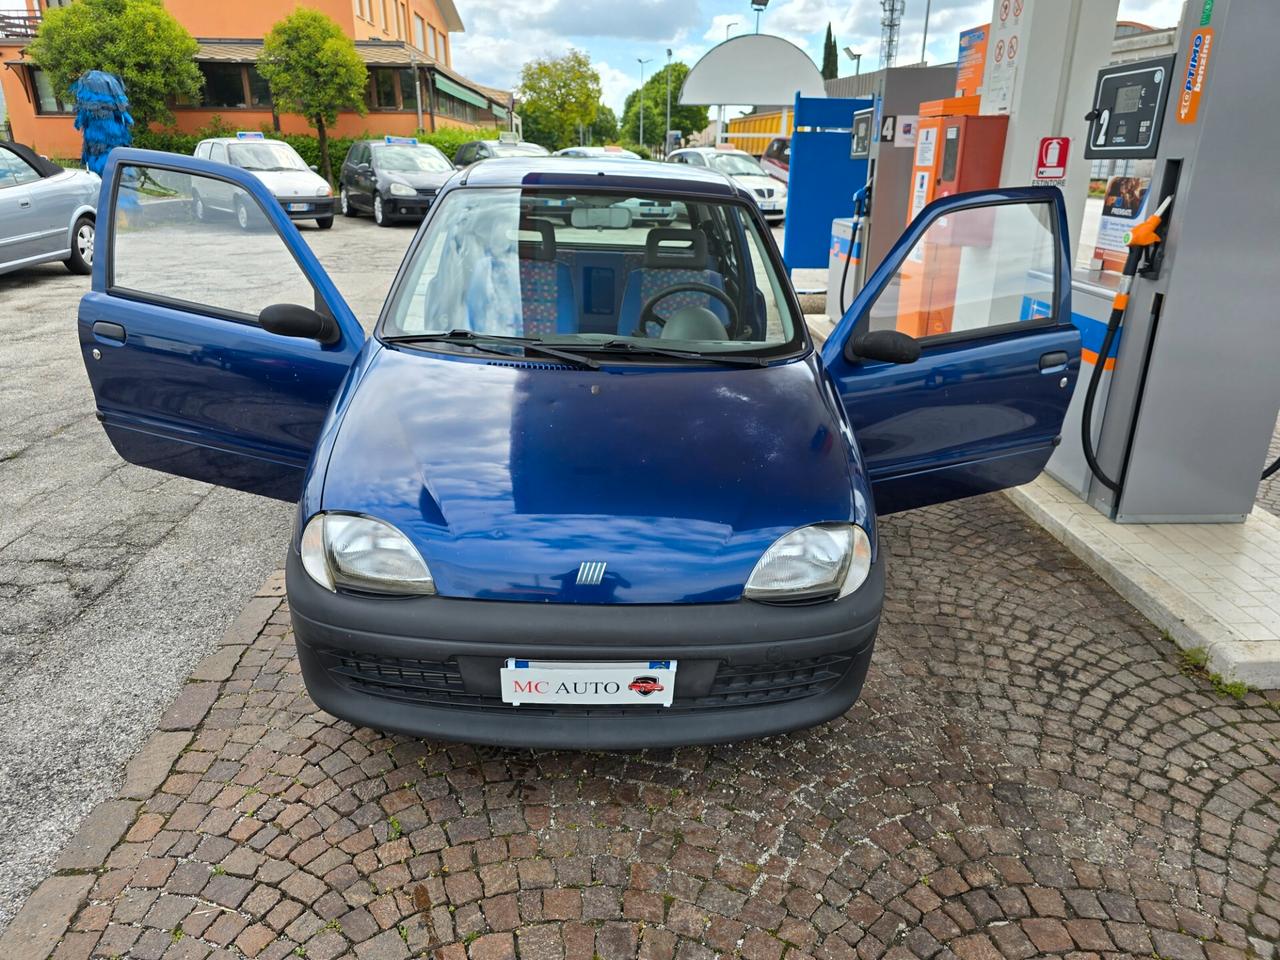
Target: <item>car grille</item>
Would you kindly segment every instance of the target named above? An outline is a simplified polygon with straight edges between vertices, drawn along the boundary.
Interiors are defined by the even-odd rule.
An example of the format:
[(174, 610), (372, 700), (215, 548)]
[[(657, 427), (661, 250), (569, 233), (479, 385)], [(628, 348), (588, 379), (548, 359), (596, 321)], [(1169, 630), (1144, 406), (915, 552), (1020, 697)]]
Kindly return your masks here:
[(833, 687), (848, 670), (852, 657), (835, 655), (765, 664), (721, 665), (709, 690), (704, 696), (678, 698), (670, 708), (623, 705), (510, 705), (498, 697), (466, 692), (457, 663), (386, 657), (347, 651), (325, 651), (324, 656), (329, 672), (339, 683), (356, 692), (424, 706), (492, 710), (517, 710), (524, 714), (573, 714), (593, 717), (659, 715), (729, 709), (781, 703), (820, 694)]
[(776, 191), (772, 188), (756, 188), (755, 193), (762, 198), (772, 198)]
[(437, 192), (436, 188), (417, 188), (417, 195), (421, 198), (425, 198), (429, 199), (434, 198)]

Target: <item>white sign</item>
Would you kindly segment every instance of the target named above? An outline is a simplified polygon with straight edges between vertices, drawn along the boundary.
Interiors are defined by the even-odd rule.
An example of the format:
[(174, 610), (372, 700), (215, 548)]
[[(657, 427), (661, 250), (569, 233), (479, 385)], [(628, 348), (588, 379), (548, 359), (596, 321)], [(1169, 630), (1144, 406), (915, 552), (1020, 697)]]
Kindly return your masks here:
[(516, 705), (531, 704), (621, 704), (672, 706), (677, 665), (675, 660), (627, 662), (552, 662), (508, 659), (500, 671), (501, 695), (504, 702)]
[[(927, 204), (928, 198), (930, 173), (926, 171), (917, 171), (914, 178), (910, 215), (910, 219), (914, 219)], [(932, 131), (924, 131), (927, 133)]]
[(1016, 75), (1023, 59), (1023, 26), (1033, 0), (999, 0), (988, 40), (981, 109), (982, 114), (1010, 114)]
[(917, 115), (898, 115), (898, 127), (894, 145), (898, 147), (914, 147), (916, 143), (918, 123), (919, 119)]
[(931, 126), (919, 131), (914, 163), (918, 167), (932, 167), (935, 157), (937, 128)]

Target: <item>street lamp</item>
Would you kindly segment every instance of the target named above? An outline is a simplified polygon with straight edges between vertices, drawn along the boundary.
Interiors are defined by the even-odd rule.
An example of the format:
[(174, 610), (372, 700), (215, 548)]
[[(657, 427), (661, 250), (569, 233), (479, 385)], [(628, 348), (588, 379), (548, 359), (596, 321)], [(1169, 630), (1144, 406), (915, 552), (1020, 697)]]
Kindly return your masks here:
[(926, 7), (924, 19), (921, 60), (923, 66), (926, 62), (926, 51), (931, 9), (931, 0), (926, 0)]
[(671, 77), (672, 55), (673, 52), (671, 48), (667, 48), (666, 52), (667, 56), (666, 79), (666, 125), (664, 130), (663, 145), (663, 156), (666, 156), (669, 133), (671, 129)]
[(862, 54), (854, 51), (851, 47), (846, 46), (843, 51), (847, 57), (855, 61), (855, 76), (860, 75), (860, 63)]
[(644, 146), (644, 115), (645, 109), (643, 89), (644, 85), (644, 66), (654, 58), (636, 58), (640, 66), (640, 88), (638, 92), (638, 96), (637, 105), (639, 113), (639, 142), (642, 147)]
[(751, 0), (751, 9), (756, 13), (756, 23), (755, 32), (759, 34), (760, 20), (761, 13), (767, 8), (769, 0)]
[(725, 24), (725, 36), (726, 42), (729, 38), (730, 32), (733, 27), (739, 25), (740, 21), (732, 21)]

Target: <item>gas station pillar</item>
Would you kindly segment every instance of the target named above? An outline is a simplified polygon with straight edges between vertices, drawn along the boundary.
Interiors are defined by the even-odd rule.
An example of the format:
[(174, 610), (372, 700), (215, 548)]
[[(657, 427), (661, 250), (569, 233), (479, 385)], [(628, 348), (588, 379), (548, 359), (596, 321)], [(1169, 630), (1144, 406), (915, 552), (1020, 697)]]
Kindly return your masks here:
[[(980, 112), (984, 114), (1006, 114), (1010, 117), (1000, 181), (1000, 185), (1050, 184), (1061, 188), (1065, 196), (1071, 241), (1074, 245), (1079, 236), (1089, 182), (1089, 162), (1084, 159), (1085, 129), (1081, 119), (1090, 111), (1096, 73), (1110, 60), (1119, 0), (993, 0)], [(1069, 138), (1061, 177), (1057, 167), (1040, 169), (1041, 144), (1045, 138)]]

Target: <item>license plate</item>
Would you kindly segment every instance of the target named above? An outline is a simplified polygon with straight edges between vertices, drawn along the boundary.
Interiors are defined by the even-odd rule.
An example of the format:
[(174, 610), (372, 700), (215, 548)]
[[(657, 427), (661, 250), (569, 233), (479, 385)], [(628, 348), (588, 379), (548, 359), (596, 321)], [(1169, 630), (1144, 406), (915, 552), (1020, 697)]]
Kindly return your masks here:
[(527, 704), (618, 704), (671, 706), (673, 698), (677, 660), (664, 660), (629, 662), (555, 662), (508, 659), (500, 672), (503, 701), (517, 706)]
[(291, 203), (287, 205), (290, 212), (304, 212), (310, 209), (310, 204), (304, 203)]

